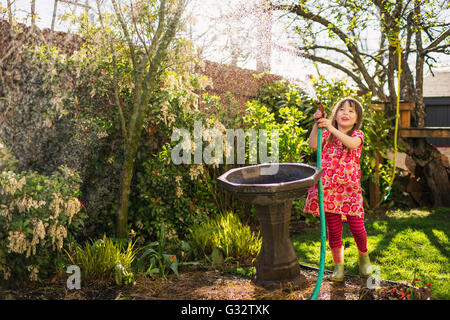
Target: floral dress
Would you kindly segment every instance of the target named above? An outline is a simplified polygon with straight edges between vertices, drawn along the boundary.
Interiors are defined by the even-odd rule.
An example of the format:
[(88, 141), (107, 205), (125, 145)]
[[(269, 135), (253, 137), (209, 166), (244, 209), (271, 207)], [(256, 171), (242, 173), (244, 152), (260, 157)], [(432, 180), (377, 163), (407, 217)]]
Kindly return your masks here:
[[(362, 142), (358, 148), (351, 150), (344, 146), (340, 140), (336, 138), (329, 144), (327, 140), (330, 134), (327, 130), (323, 130), (322, 141), (323, 141), (322, 162), (323, 175), (322, 176), (324, 207), (325, 212), (341, 214), (342, 220), (346, 220), (346, 215), (350, 215), (364, 217), (363, 201), (361, 185), (360, 181), (361, 173), (359, 161), (364, 140), (364, 133), (360, 130), (355, 130), (351, 136), (360, 138)], [(318, 194), (318, 185), (316, 184), (308, 190), (307, 198), (304, 208), (304, 212), (319, 215)]]

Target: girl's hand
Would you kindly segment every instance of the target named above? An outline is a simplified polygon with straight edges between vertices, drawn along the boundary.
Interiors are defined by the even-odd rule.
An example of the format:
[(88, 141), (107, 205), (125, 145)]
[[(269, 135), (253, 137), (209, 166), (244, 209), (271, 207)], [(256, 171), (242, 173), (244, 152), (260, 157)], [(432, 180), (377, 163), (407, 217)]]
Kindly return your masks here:
[(332, 125), (330, 120), (326, 118), (321, 118), (317, 120), (318, 127), (321, 128), (329, 129)]
[(320, 118), (325, 117), (328, 115), (325, 113), (322, 115), (322, 113), (319, 108), (314, 114), (314, 121), (317, 122)]

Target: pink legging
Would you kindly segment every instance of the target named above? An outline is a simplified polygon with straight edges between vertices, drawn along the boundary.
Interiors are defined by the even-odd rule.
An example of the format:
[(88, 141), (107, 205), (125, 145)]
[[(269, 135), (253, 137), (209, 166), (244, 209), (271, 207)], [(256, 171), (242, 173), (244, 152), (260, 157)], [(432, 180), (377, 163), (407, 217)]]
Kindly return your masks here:
[[(328, 234), (329, 244), (331, 249), (338, 248), (342, 247), (342, 219), (340, 214), (331, 213), (325, 212), (325, 216), (328, 230)], [(350, 231), (354, 239), (359, 251), (363, 253), (367, 252), (367, 234), (364, 225), (364, 220), (362, 217), (354, 216), (347, 215), (347, 220)]]

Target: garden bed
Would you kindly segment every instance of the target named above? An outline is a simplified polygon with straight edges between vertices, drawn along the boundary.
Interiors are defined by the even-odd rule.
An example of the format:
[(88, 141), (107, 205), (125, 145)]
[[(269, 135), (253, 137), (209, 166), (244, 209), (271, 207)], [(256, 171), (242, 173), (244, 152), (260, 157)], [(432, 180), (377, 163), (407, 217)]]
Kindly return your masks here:
[[(317, 277), (317, 271), (310, 268), (302, 267), (302, 273), (306, 276), (307, 282), (302, 288), (270, 291), (254, 285), (251, 280), (224, 273), (209, 267), (201, 266), (191, 266), (180, 273), (178, 277), (172, 277), (167, 280), (158, 279), (154, 280), (146, 277), (137, 278), (133, 285), (117, 286), (112, 282), (99, 280), (82, 282), (82, 288), (78, 290), (68, 290), (65, 285), (65, 279), (62, 277), (51, 283), (32, 284), (15, 289), (0, 289), (0, 299), (7, 300), (308, 300), (312, 295)], [(394, 282), (382, 281), (380, 290), (373, 290), (367, 289), (365, 280), (355, 276), (346, 276), (344, 283), (336, 283), (326, 280), (329, 272), (325, 272), (324, 278), (319, 296), (319, 300), (393, 300), (406, 299), (408, 285)], [(421, 296), (415, 298), (430, 299), (429, 290), (422, 292)]]

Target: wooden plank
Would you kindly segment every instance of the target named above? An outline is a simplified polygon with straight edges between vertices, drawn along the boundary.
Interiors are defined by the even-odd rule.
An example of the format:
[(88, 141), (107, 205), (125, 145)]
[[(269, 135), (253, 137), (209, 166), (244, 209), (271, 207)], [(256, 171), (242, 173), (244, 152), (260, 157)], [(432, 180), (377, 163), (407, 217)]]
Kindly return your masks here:
[(400, 137), (407, 138), (450, 138), (450, 127), (426, 127), (422, 128), (401, 128), (399, 134), (400, 132)]
[[(414, 101), (406, 101), (404, 102), (400, 102), (399, 106), (399, 110), (414, 110), (415, 105)], [(396, 108), (396, 105), (395, 106)]]
[(408, 110), (401, 110), (400, 113), (400, 127), (405, 128), (409, 128), (411, 125), (410, 120), (411, 116), (410, 115), (410, 111)]

